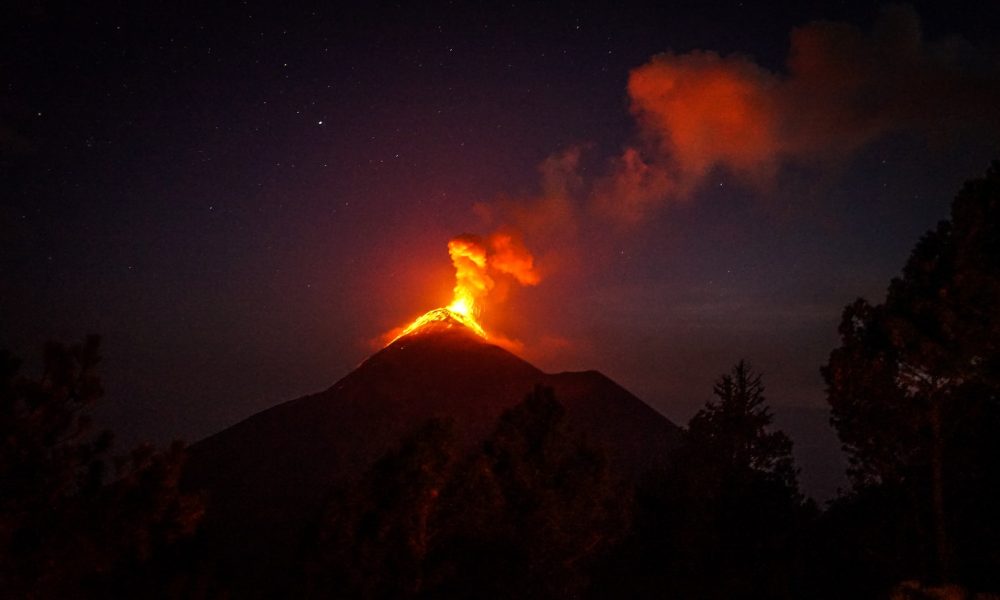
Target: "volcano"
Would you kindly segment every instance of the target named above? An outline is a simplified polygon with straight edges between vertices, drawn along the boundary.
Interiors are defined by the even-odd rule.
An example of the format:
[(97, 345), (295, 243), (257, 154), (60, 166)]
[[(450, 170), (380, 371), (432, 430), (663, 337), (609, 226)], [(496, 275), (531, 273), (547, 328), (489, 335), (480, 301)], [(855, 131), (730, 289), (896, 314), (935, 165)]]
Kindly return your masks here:
[(301, 540), (333, 489), (356, 478), (403, 437), (431, 418), (450, 418), (462, 442), (471, 447), (488, 436), (502, 412), (520, 403), (537, 384), (553, 388), (557, 400), (564, 405), (569, 426), (605, 448), (612, 463), (624, 478), (636, 478), (646, 471), (662, 466), (680, 438), (678, 427), (617, 384), (596, 371), (547, 374), (509, 352), (494, 345), (447, 313), (393, 341), (327, 390), (277, 405), (191, 446), (185, 486), (207, 492), (209, 503), (204, 524), (206, 550), (221, 570), (248, 587), (249, 595), (265, 594), (292, 567)]

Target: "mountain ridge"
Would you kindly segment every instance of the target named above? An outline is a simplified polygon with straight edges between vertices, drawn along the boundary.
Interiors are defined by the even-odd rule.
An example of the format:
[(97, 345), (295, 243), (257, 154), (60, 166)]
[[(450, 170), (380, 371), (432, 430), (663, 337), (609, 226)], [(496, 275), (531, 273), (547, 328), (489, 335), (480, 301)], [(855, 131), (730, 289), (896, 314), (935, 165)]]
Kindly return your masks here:
[(459, 443), (470, 450), (488, 435), (503, 412), (521, 402), (538, 384), (553, 388), (556, 399), (565, 406), (568, 425), (607, 450), (611, 461), (624, 478), (637, 478), (644, 472), (663, 465), (679, 438), (679, 428), (605, 375), (594, 370), (548, 374), (463, 327), (438, 327), (402, 337), (376, 353), (324, 391), (278, 404), (192, 445), (184, 484), (187, 488), (207, 490), (210, 502), (205, 523), (206, 540), (223, 569), (251, 573), (248, 586), (258, 577), (272, 581), (266, 574), (289, 568), (310, 519), (319, 512), (331, 492), (357, 478), (400, 439), (433, 417), (452, 420)]

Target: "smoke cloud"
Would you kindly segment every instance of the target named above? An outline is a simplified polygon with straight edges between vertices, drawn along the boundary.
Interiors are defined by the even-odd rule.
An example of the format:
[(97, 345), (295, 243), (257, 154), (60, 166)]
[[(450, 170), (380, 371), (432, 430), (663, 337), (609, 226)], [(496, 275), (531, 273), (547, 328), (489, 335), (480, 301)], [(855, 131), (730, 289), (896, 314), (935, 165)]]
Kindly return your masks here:
[(530, 202), (499, 204), (505, 220), (532, 237), (534, 232), (547, 239), (555, 229), (575, 231), (584, 217), (609, 219), (621, 226), (636, 226), (657, 213), (665, 205), (691, 198), (712, 171), (720, 167), (762, 191), (770, 190), (784, 165), (795, 164), (819, 167), (841, 163), (866, 145), (886, 135), (901, 132), (920, 134), (931, 142), (948, 141), (969, 128), (984, 128), (1000, 132), (1000, 65), (983, 61), (969, 44), (955, 37), (933, 42), (924, 39), (917, 13), (906, 5), (886, 8), (870, 32), (845, 23), (816, 22), (792, 30), (786, 67), (781, 73), (766, 69), (747, 56), (701, 51), (659, 54), (630, 72), (627, 93), (638, 130), (632, 142), (607, 162), (603, 175), (586, 180), (577, 169), (586, 146), (571, 148), (548, 158), (541, 167), (541, 194)]
[(538, 285), (540, 277), (534, 266), (534, 258), (524, 246), (520, 239), (512, 233), (498, 232), (490, 236), (487, 241), (490, 249), (488, 264), (490, 268), (497, 272), (509, 275), (522, 285)]
[(817, 22), (793, 30), (785, 73), (770, 72), (743, 55), (722, 56), (710, 51), (659, 54), (629, 74), (628, 94), (639, 129), (639, 141), (612, 161), (608, 176), (595, 186), (594, 202), (599, 212), (630, 225), (641, 221), (666, 202), (689, 198), (714, 168), (722, 167), (763, 190), (772, 185), (783, 163), (823, 164), (843, 160), (874, 140), (893, 132), (914, 132), (934, 141), (972, 127), (986, 127), (1000, 131), (996, 108), (1000, 103), (1000, 70), (996, 64), (977, 64), (973, 49), (957, 37), (933, 43), (924, 40), (919, 20), (911, 6), (887, 7), (870, 33), (844, 23)]
[[(522, 285), (535, 285), (539, 283), (540, 277), (534, 265), (534, 259), (518, 236), (510, 232), (499, 231), (485, 238), (470, 234), (464, 234), (449, 240), (448, 249), (460, 278), (467, 278), (477, 280), (471, 287), (487, 289), (493, 286), (492, 279), (498, 275), (508, 275)], [(478, 280), (485, 280), (491, 283), (479, 284)]]

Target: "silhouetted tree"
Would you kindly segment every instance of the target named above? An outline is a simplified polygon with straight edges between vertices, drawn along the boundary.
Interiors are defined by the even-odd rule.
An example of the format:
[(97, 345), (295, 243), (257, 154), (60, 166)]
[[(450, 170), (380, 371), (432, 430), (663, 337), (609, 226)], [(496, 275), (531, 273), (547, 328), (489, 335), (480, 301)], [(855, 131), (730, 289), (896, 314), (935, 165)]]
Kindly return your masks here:
[(444, 487), (453, 474), (458, 455), (450, 422), (431, 420), (376, 462), (361, 481), (342, 491), (329, 504), (323, 517), (306, 566), (306, 595), (313, 597), (381, 598), (405, 598), (417, 596), (424, 587), (425, 560), (435, 533), (435, 521)]
[(96, 368), (99, 361), (99, 339), (93, 335), (77, 346), (46, 345), (43, 375), (37, 380), (18, 375), (19, 361), (7, 354), (0, 355), (0, 582), (5, 594), (26, 597), (76, 597), (105, 594), (120, 584), (114, 580), (118, 571), (138, 568), (147, 563), (155, 550), (192, 531), (201, 516), (201, 499), (178, 492), (177, 484), (183, 457), (183, 447), (177, 443), (162, 455), (144, 446), (115, 461), (109, 457), (112, 435), (108, 432), (93, 433), (88, 410), (103, 394)]
[(747, 598), (790, 598), (801, 597), (799, 551), (803, 544), (800, 534), (811, 515), (797, 488), (790, 440), (782, 431), (771, 430), (772, 416), (765, 400), (762, 377), (742, 360), (714, 385), (715, 400), (708, 402), (690, 421), (681, 446), (675, 452), (670, 470), (641, 484), (637, 496), (637, 523), (630, 547), (622, 549), (637, 566), (634, 574), (623, 573), (616, 579), (637, 582), (628, 595), (636, 597)]
[(681, 514), (693, 528), (680, 527), (693, 552), (686, 557), (693, 572), (702, 574), (697, 593), (703, 597), (734, 598), (783, 598), (795, 596), (792, 582), (796, 527), (800, 519), (801, 497), (798, 491), (790, 438), (783, 431), (771, 429), (773, 417), (766, 403), (762, 378), (744, 361), (739, 361), (729, 374), (723, 374), (712, 389), (716, 397), (690, 419), (682, 452), (683, 462), (677, 472), (686, 489)]
[(571, 598), (582, 594), (590, 582), (590, 570), (598, 559), (624, 536), (629, 522), (630, 493), (612, 472), (605, 452), (568, 428), (563, 407), (555, 398), (551, 389), (539, 386), (520, 404), (504, 412), (492, 434), (450, 490), (452, 510), (442, 514), (442, 540), (435, 557), (439, 583), (433, 594), (439, 596)]
[(733, 366), (732, 373), (722, 375), (713, 390), (717, 400), (708, 402), (688, 423), (687, 444), (715, 468), (723, 470), (722, 477), (745, 477), (758, 478), (776, 483), (793, 493), (797, 493), (796, 473), (792, 453), (792, 441), (783, 431), (770, 429), (774, 417), (766, 403), (761, 374), (755, 372), (744, 360)]
[(432, 420), (377, 462), (365, 476), (333, 498), (319, 526), (319, 534), (309, 553), (306, 588), (310, 595), (361, 598), (513, 598), (568, 598), (581, 596), (589, 581), (589, 568), (627, 529), (628, 494), (613, 476), (604, 454), (567, 428), (564, 409), (554, 398), (551, 389), (537, 388), (526, 400), (503, 414), (486, 442), (459, 458), (450, 425)]
[[(823, 371), (835, 428), (850, 458), (850, 473), (856, 494), (873, 487), (901, 500), (897, 507), (885, 507), (885, 517), (902, 514), (916, 524), (915, 539), (898, 540), (896, 550), (904, 563), (895, 569), (912, 577), (953, 578), (1000, 583), (1000, 530), (996, 507), (1000, 498), (1000, 436), (995, 435), (1000, 425), (1000, 163), (994, 163), (984, 178), (968, 182), (953, 201), (950, 218), (925, 235), (915, 247), (900, 277), (892, 280), (884, 303), (873, 305), (860, 298), (845, 309), (840, 327), (841, 345), (833, 351)], [(928, 549), (922, 556), (914, 556), (905, 546)]]

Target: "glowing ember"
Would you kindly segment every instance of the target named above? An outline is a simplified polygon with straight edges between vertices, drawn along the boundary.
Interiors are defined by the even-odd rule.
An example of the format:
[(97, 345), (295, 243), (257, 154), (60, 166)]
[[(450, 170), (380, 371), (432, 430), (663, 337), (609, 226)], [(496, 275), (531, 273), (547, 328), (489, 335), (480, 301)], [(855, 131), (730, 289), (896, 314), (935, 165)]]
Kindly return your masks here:
[(484, 299), (496, 284), (489, 272), (501, 273), (511, 276), (523, 285), (535, 285), (541, 280), (534, 270), (533, 257), (511, 234), (494, 234), (485, 243), (479, 238), (472, 236), (460, 236), (449, 241), (448, 250), (457, 274), (452, 301), (448, 306), (434, 309), (418, 318), (391, 339), (390, 344), (403, 337), (431, 325), (450, 327), (455, 324), (464, 325), (481, 337), (489, 338), (479, 321)]

